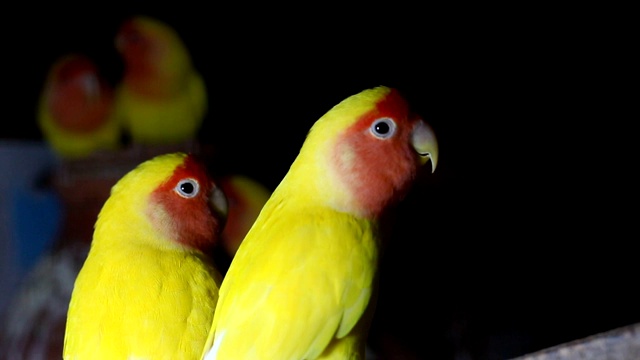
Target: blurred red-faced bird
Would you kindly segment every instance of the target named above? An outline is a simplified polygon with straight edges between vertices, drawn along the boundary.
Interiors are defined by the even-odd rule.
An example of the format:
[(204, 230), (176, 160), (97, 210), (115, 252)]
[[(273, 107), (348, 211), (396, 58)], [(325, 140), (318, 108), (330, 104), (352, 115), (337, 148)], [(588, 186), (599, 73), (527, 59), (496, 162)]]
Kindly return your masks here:
[(435, 170), (438, 157), (438, 145), (431, 127), (410, 110), (407, 102), (396, 89), (380, 86), (348, 97), (315, 122), (288, 172), (274, 191), (238, 249), (221, 286), (219, 300), (203, 355), (205, 360), (248, 359), (364, 359), (366, 341), (375, 304), (378, 262), (381, 249), (380, 221), (383, 213), (405, 196), (422, 165), (431, 159), (431, 169)]
[(99, 150), (114, 150), (120, 148), (121, 130), (113, 112), (114, 94), (111, 86), (100, 73), (95, 63), (88, 56), (73, 53), (65, 55), (56, 60), (49, 69), (45, 82), (40, 94), (37, 112), (37, 121), (43, 136), (54, 152), (64, 159), (75, 159), (85, 157)]
[(250, 177), (238, 174), (232, 174), (221, 177), (218, 181), (228, 201), (228, 214), (225, 226), (222, 232), (220, 241), (227, 255), (232, 258), (235, 254), (239, 246), (256, 219), (262, 208), (271, 195), (271, 191), (267, 187), (256, 180)]

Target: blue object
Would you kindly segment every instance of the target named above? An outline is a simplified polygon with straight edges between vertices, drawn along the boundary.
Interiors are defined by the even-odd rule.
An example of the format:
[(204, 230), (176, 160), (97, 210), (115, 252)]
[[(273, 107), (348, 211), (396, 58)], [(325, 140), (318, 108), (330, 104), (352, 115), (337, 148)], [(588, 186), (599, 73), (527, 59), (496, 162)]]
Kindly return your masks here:
[(0, 314), (3, 310), (30, 269), (52, 245), (57, 235), (62, 219), (62, 202), (52, 188), (46, 186), (46, 182), (42, 182), (43, 176), (57, 165), (59, 161), (45, 143), (33, 141), (0, 141)]
[(54, 242), (62, 223), (62, 212), (63, 206), (58, 195), (49, 189), (17, 188), (13, 191), (13, 206), (14, 234), (18, 255), (18, 265), (20, 270), (25, 272), (30, 270), (44, 253), (48, 252)]

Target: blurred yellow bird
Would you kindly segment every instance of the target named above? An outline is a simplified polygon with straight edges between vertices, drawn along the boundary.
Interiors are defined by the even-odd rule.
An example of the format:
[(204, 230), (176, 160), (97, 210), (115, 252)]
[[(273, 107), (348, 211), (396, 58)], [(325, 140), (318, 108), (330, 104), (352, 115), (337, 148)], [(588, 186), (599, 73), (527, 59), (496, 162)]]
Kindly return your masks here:
[(306, 359), (364, 359), (366, 341), (374, 309), (379, 257), (381, 249), (380, 218), (391, 206), (405, 196), (422, 165), (431, 160), (432, 170), (437, 166), (438, 147), (435, 135), (430, 126), (410, 110), (407, 102), (396, 89), (380, 86), (351, 96), (332, 108), (313, 125), (296, 159), (265, 205), (235, 254), (220, 290), (220, 296), (207, 342), (202, 355), (205, 360), (250, 359), (301, 360)]
[(194, 67), (189, 50), (177, 32), (167, 24), (157, 19), (145, 16), (137, 16), (129, 19), (120, 26), (115, 38), (115, 46), (124, 61), (124, 75), (116, 90), (116, 109), (118, 118), (133, 144), (152, 145), (171, 145), (191, 141), (195, 139), (205, 117), (208, 105), (206, 84), (200, 73)]
[(196, 359), (201, 355), (216, 305), (221, 277), (209, 255), (222, 230), (227, 210), (226, 199), (222, 192), (207, 174), (206, 167), (192, 155), (172, 153), (159, 156), (144, 162), (121, 178), (114, 186), (98, 216), (89, 254), (76, 279), (68, 310), (63, 355), (64, 360), (81, 359)]

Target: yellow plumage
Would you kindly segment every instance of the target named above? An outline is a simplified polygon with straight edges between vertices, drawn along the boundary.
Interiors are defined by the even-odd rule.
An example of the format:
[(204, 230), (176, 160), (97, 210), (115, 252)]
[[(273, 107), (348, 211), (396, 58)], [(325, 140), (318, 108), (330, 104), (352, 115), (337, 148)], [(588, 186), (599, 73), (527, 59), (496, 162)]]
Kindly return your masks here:
[(194, 68), (189, 51), (175, 30), (160, 20), (144, 16), (137, 16), (123, 23), (116, 37), (116, 46), (124, 61), (124, 76), (116, 91), (116, 103), (117, 117), (135, 144), (155, 145), (174, 144), (194, 140), (206, 114), (208, 103), (206, 85), (200, 73)]
[[(111, 194), (99, 214), (89, 254), (76, 280), (68, 312), (63, 355), (65, 360), (78, 359), (196, 359), (201, 354), (216, 304), (221, 277), (205, 250), (219, 235), (225, 209), (219, 189), (204, 175), (203, 167), (196, 164), (191, 156), (178, 153), (159, 156), (143, 163), (123, 177), (112, 189)], [(194, 180), (198, 183), (196, 196), (188, 198), (178, 194), (177, 187)], [(217, 205), (209, 208), (211, 198)]]
[[(219, 301), (203, 356), (206, 360), (239, 359), (363, 359), (367, 334), (374, 307), (378, 259), (380, 255), (379, 217), (388, 205), (400, 199), (412, 181), (419, 166), (431, 158), (434, 169), (437, 157), (437, 144), (430, 127), (408, 112), (407, 105), (395, 89), (379, 87), (351, 96), (336, 106), (315, 123), (290, 169), (263, 208), (256, 221), (239, 247), (222, 284)], [(385, 123), (393, 135), (376, 133), (385, 129)]]

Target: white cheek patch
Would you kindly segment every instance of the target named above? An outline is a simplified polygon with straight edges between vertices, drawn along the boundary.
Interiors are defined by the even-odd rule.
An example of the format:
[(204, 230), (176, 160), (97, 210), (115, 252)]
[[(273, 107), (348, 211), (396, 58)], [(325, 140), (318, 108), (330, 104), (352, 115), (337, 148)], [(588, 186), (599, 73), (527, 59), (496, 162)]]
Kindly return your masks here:
[(338, 154), (337, 154), (340, 171), (350, 172), (351, 169), (353, 169), (357, 161), (355, 152), (352, 147), (347, 144), (341, 144), (338, 149)]
[(146, 213), (149, 220), (151, 227), (164, 236), (171, 238), (176, 238), (177, 234), (177, 230), (174, 226), (174, 221), (171, 217), (160, 204), (157, 203), (152, 206), (148, 206)]
[(331, 196), (326, 195), (325, 200), (328, 205), (337, 210), (343, 212), (353, 212), (356, 204), (354, 197), (358, 193), (357, 189), (360, 185), (360, 176), (357, 169), (361, 166), (359, 156), (353, 145), (347, 142), (337, 142), (330, 159), (326, 159), (329, 163), (324, 173), (320, 174), (325, 180), (322, 181), (324, 184), (321, 191), (325, 194), (331, 194)]

